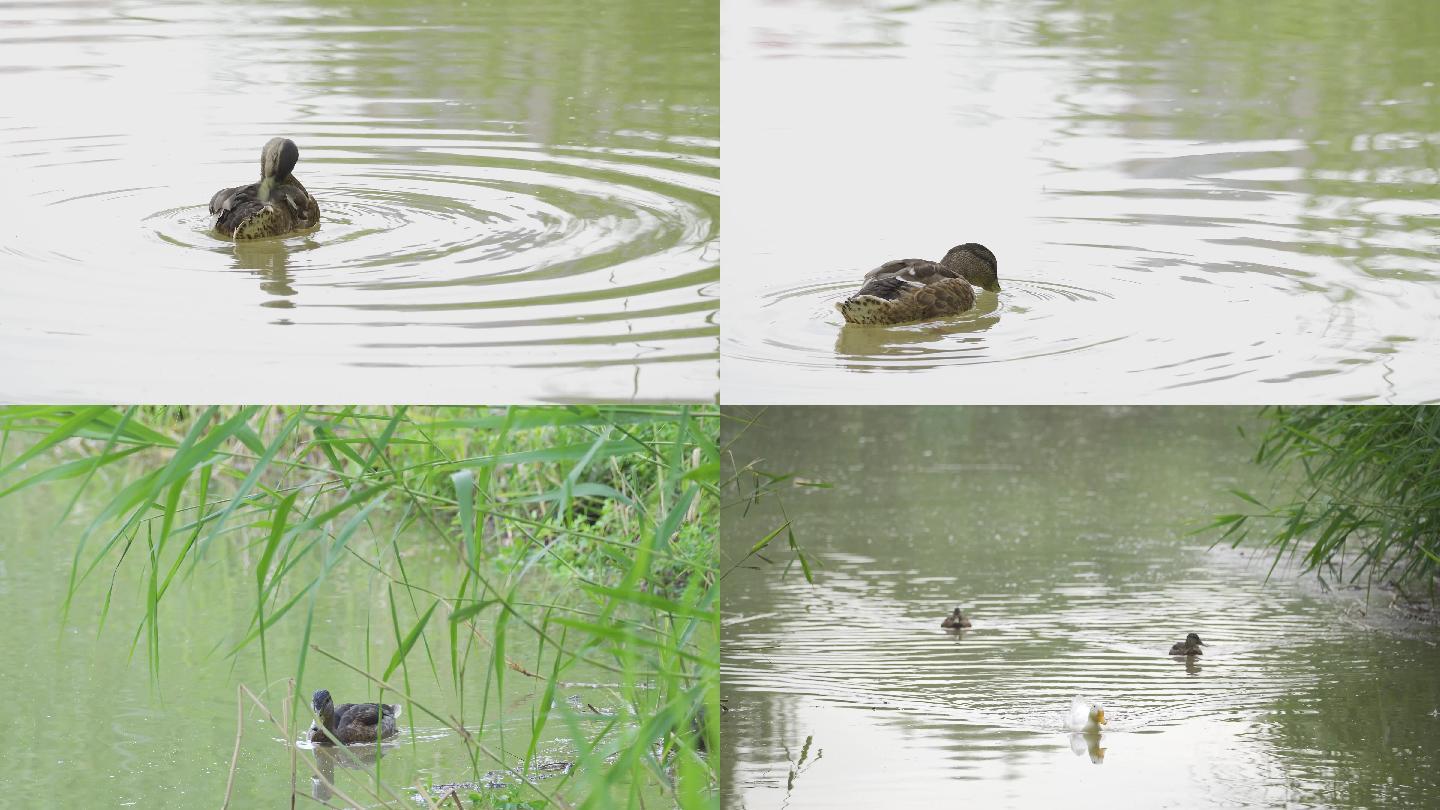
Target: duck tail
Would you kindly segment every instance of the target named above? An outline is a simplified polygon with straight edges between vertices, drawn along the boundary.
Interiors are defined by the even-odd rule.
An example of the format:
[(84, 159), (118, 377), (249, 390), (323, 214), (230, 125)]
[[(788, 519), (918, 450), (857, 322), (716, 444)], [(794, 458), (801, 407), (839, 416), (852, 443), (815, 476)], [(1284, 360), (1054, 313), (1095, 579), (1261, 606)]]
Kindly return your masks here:
[(843, 301), (835, 303), (836, 308), (842, 315), (847, 323), (860, 325), (886, 323), (891, 320), (887, 311), (890, 306), (890, 302), (878, 297), (866, 294), (854, 296)]

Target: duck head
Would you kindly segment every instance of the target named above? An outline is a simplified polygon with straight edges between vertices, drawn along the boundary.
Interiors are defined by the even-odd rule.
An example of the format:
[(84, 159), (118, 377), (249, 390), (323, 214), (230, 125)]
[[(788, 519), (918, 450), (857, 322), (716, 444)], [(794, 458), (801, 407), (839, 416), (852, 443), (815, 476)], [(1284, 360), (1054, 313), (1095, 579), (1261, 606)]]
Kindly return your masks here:
[(1185, 646), (1189, 647), (1206, 646), (1197, 634), (1192, 632), (1187, 635), (1185, 641)]
[(976, 243), (965, 243), (949, 250), (941, 261), (942, 266), (958, 272), (974, 285), (990, 291), (997, 292), (1001, 289), (998, 280), (998, 261), (993, 253), (983, 245)]
[(291, 139), (276, 137), (267, 142), (262, 150), (261, 161), (261, 180), (258, 196), (262, 202), (267, 201), (276, 183), (289, 177), (298, 161), (298, 147)]
[(1107, 722), (1106, 711), (1100, 703), (1091, 703), (1084, 699), (1077, 697), (1072, 702), (1068, 722), (1070, 730), (1088, 734), (1100, 734), (1103, 725)]
[(332, 698), (328, 690), (321, 689), (314, 692), (312, 696), (312, 707), (315, 713), (321, 720), (324, 725), (329, 726), (332, 722), (334, 709)]
[(294, 142), (287, 138), (276, 137), (268, 141), (262, 150), (261, 162), (262, 178), (274, 178), (280, 181), (290, 175), (298, 161), (298, 148)]
[(1107, 722), (1104, 708), (1100, 704), (1096, 704), (1090, 707), (1088, 714), (1088, 719), (1094, 722), (1097, 727), (1103, 725)]

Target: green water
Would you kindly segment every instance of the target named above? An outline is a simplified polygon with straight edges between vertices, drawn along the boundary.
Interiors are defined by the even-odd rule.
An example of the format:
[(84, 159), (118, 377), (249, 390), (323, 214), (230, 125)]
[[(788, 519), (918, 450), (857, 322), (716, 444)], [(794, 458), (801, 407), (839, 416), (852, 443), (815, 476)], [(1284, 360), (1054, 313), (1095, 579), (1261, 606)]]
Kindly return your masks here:
[[(1100, 807), (1274, 806), (1424, 806), (1440, 791), (1440, 628), (1404, 622), (1387, 610), (1388, 595), (1341, 588), (1329, 594), (1284, 568), (1267, 584), (1268, 558), (1210, 549), (1189, 530), (1241, 505), (1227, 489), (1270, 489), (1248, 460), (1254, 449), (1235, 429), (1255, 426), (1252, 409), (1140, 408), (770, 408), (732, 446), (737, 462), (833, 483), (833, 489), (789, 488), (782, 503), (800, 542), (814, 557), (816, 584), (808, 586), (781, 547), (767, 549), (776, 566), (746, 564), (725, 578), (722, 684), (730, 709), (725, 718), (722, 786), (727, 808), (864, 808), (881, 806)], [(722, 516), (722, 571), (783, 520), (773, 503), (729, 509)], [(1110, 719), (1099, 738), (1068, 733), (1063, 719), (1076, 696), (1102, 703)], [(1165, 653), (1190, 631), (1210, 645), (1189, 663)], [(958, 637), (940, 629), (941, 619), (961, 605), (974, 625)]]
[[(256, 547), (217, 541), (195, 566), (182, 566), (159, 608), (159, 673), (150, 679), (144, 633), (131, 649), (146, 604), (146, 563), (138, 543), (116, 572), (112, 555), (82, 586), (63, 625), (64, 596), (79, 527), (92, 516), (105, 485), (78, 502), (75, 519), (54, 530), (69, 490), (36, 488), (0, 500), (0, 616), (4, 617), (7, 662), (1, 668), (9, 701), (8, 753), (0, 761), (5, 806), (216, 807), (225, 794), (237, 732), (237, 686), (246, 685), (278, 715), (302, 648), (308, 597), (266, 634), (267, 674), (256, 642), (232, 657), (227, 652), (247, 633), (254, 610)], [(398, 735), (382, 746), (377, 769), (375, 746), (356, 746), (347, 754), (301, 746), (297, 751), (299, 806), (316, 806), (303, 796), (326, 799), (331, 791), (304, 763), (313, 758), (335, 787), (364, 806), (378, 806), (372, 790), (395, 806), (408, 806), (415, 787), (485, 780), (488, 773), (521, 767), (546, 682), (507, 668), (502, 692), (490, 684), (493, 625), (482, 617), (480, 635), (471, 637), (463, 624), (458, 639), (466, 669), (456, 689), (442, 609), (390, 682), (406, 685), (409, 697), (466, 729), (488, 752), (475, 760), (457, 732), (413, 704), (405, 706)], [(417, 591), (414, 603), (397, 584), (393, 607), (387, 580), (357, 559), (344, 559), (327, 577), (315, 598), (311, 643), (379, 678), (398, 646), (390, 614), (393, 608), (404, 633), (430, 605), (430, 598)], [(606, 746), (608, 723), (628, 724), (618, 674), (579, 663), (564, 673), (531, 766), (578, 759), (571, 731)], [(284, 734), (247, 702), (231, 807), (289, 807), (292, 750)], [(460, 568), (445, 545), (413, 527), (399, 537), (404, 570), (412, 583), (439, 593), (457, 593)], [(301, 694), (328, 688), (338, 702), (363, 702), (381, 697), (364, 677), (312, 650), (306, 662)], [(535, 569), (522, 572), (497, 568), (484, 571), (498, 585), (523, 576), (516, 604), (563, 603), (572, 584)], [(379, 509), (348, 548), (397, 577), (397, 563), (388, 551), (394, 523)], [(555, 649), (539, 657), (537, 637), (521, 620), (509, 622), (505, 643), (507, 661), (548, 676)], [(590, 776), (577, 771), (568, 776), (539, 773), (538, 789), (572, 802), (585, 797)], [(649, 806), (667, 806), (658, 782), (634, 787)], [(292, 573), (302, 583), (318, 572), (318, 560), (308, 560)], [(113, 572), (114, 596), (102, 629), (100, 621)], [(300, 730), (309, 726), (309, 712), (302, 704)], [(537, 801), (537, 793), (522, 789), (522, 800)], [(515, 786), (513, 774), (490, 777)], [(407, 701), (387, 692), (385, 702)]]

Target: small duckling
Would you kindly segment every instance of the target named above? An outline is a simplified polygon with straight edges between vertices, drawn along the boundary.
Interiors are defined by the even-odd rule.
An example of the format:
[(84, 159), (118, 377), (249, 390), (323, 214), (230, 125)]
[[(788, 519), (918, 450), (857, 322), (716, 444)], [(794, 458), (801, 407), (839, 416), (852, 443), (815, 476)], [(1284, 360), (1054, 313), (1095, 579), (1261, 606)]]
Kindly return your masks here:
[(958, 606), (942, 623), (942, 628), (949, 629), (957, 629), (968, 628), (972, 627), (970, 619), (966, 617), (962, 614), (961, 610)]
[(1000, 290), (997, 259), (989, 249), (977, 243), (967, 243), (953, 248), (938, 262), (919, 259), (893, 260), (865, 274), (865, 282), (855, 294), (835, 305), (848, 324), (868, 325), (908, 323), (963, 313), (976, 305), (976, 286), (996, 293)]
[(1174, 656), (1191, 656), (1202, 655), (1203, 651), (1199, 648), (1204, 645), (1197, 633), (1192, 632), (1188, 634), (1183, 642), (1178, 642), (1173, 645), (1169, 651), (1169, 655)]

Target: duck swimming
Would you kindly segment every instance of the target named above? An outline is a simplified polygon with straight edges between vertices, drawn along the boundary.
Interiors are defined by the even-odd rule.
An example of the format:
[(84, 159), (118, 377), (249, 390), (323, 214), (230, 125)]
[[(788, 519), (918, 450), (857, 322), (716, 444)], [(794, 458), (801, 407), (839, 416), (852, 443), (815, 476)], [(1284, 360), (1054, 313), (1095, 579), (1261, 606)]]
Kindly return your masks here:
[(312, 705), (317, 718), (310, 728), (309, 737), (311, 742), (321, 744), (332, 744), (331, 735), (342, 744), (371, 743), (392, 736), (397, 732), (396, 719), (401, 715), (402, 707), (397, 704), (381, 704), (375, 703), (334, 705), (330, 693), (324, 689), (313, 692)]
[(1174, 656), (1188, 656), (1202, 655), (1203, 651), (1199, 648), (1204, 645), (1197, 633), (1189, 633), (1184, 641), (1175, 643), (1169, 651), (1169, 655)]
[(1076, 697), (1072, 702), (1070, 714), (1067, 724), (1070, 730), (1086, 734), (1095, 734), (1101, 731), (1100, 726), (1107, 722), (1104, 707), (1097, 703), (1090, 703)]
[(277, 137), (268, 141), (261, 152), (261, 180), (247, 185), (219, 190), (212, 198), (209, 205), (209, 212), (215, 216), (214, 229), (236, 239), (251, 239), (277, 236), (314, 227), (319, 223), (319, 208), (315, 200), (292, 173), (298, 159), (298, 147), (290, 139)]
[(964, 616), (958, 606), (942, 623), (942, 628), (949, 629), (957, 629), (968, 628), (972, 627), (970, 619)]
[(860, 291), (835, 305), (849, 324), (863, 325), (907, 323), (962, 313), (975, 306), (977, 286), (996, 293), (1000, 290), (997, 259), (989, 249), (977, 243), (967, 243), (953, 248), (938, 262), (919, 259), (906, 259), (890, 261), (867, 273)]

